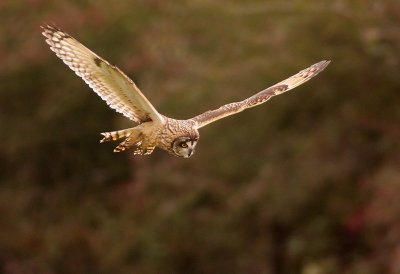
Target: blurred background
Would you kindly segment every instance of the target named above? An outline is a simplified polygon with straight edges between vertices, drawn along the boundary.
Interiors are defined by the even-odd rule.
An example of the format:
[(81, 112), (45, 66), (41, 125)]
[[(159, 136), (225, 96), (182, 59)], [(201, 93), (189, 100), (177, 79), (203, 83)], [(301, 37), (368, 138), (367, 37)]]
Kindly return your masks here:
[[(400, 2), (396, 0), (368, 1), (355, 0), (317, 1), (292, 0), (250, 1), (211, 0), (173, 1), (154, 0), (122, 1), (77, 1), (24, 0), (0, 2), (0, 216), (0, 273), (292, 273), (313, 274), (336, 273), (400, 273), (400, 113), (399, 102)], [(320, 60), (331, 59), (332, 63), (324, 72), (304, 85), (261, 106), (220, 121), (201, 130), (201, 138), (194, 156), (188, 160), (176, 158), (160, 150), (147, 157), (134, 156), (129, 152), (115, 154), (111, 151), (117, 143), (99, 144), (100, 133), (132, 126), (131, 122), (113, 111), (50, 51), (41, 34), (40, 25), (53, 22), (129, 75), (161, 113), (176, 118), (185, 119), (226, 103), (243, 99), (279, 81)]]

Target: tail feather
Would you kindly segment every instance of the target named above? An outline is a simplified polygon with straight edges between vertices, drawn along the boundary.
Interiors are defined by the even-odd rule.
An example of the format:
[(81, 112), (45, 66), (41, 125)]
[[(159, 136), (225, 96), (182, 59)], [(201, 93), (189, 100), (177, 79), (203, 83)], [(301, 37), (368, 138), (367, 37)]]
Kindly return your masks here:
[[(102, 143), (108, 141), (115, 141), (122, 138), (126, 139), (117, 146), (116, 148), (115, 146), (114, 152), (119, 152), (124, 151), (130, 148), (135, 146), (136, 148), (135, 152), (137, 151), (141, 151), (143, 150), (142, 146), (143, 138), (141, 131), (136, 128), (131, 128), (127, 129), (117, 131), (100, 133), (105, 137), (99, 142)], [(143, 152), (139, 154), (145, 154), (145, 151), (143, 151)]]
[(130, 136), (135, 130), (134, 128), (128, 128), (130, 129), (118, 130), (120, 131), (104, 132), (100, 134), (104, 136), (104, 138), (100, 140), (100, 144), (101, 143), (109, 141), (115, 141), (122, 138), (126, 138)]

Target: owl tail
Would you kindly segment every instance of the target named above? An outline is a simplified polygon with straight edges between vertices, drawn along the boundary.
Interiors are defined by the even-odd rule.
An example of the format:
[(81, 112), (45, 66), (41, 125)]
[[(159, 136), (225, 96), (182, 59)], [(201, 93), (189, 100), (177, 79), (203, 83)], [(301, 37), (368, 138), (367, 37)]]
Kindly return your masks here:
[(99, 142), (102, 143), (108, 141), (114, 141), (123, 138), (127, 138), (117, 146), (114, 150), (114, 152), (120, 152), (125, 150), (133, 146), (136, 146), (141, 144), (142, 143), (141, 132), (136, 128), (131, 128), (127, 129), (117, 131), (100, 133), (105, 137)]
[(118, 130), (120, 131), (104, 132), (100, 134), (104, 136), (104, 138), (99, 142), (101, 143), (109, 141), (115, 141), (122, 138), (127, 138), (134, 132), (138, 130), (134, 128), (128, 128), (130, 129)]

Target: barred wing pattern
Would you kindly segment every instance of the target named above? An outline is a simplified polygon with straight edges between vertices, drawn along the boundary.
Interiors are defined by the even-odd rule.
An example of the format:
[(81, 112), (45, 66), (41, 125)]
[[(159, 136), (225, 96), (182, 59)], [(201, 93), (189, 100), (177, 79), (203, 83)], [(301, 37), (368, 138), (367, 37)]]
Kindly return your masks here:
[(164, 123), (164, 119), (141, 92), (132, 80), (119, 69), (106, 61), (80, 43), (75, 39), (66, 33), (54, 26), (47, 25), (43, 27), (43, 35), (47, 38), (46, 41), (50, 46), (51, 50), (55, 52), (57, 56), (90, 86), (109, 106), (130, 119), (139, 124), (151, 120), (155, 122)]
[(298, 86), (304, 83), (312, 78), (322, 71), (331, 62), (325, 60), (315, 64), (280, 82), (248, 98), (242, 101), (233, 103), (227, 104), (217, 109), (208, 111), (190, 119), (196, 122), (196, 128), (200, 128), (215, 121), (240, 112), (244, 110), (261, 104), (265, 102), (274, 96), (281, 94)]

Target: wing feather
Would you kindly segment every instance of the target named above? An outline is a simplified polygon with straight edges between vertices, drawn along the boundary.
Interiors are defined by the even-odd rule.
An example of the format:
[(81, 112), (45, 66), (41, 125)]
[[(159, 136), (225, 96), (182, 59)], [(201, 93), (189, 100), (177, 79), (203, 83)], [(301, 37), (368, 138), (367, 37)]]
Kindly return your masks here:
[(328, 61), (324, 60), (315, 64), (280, 82), (240, 102), (236, 102), (224, 105), (217, 109), (208, 111), (201, 114), (197, 116), (190, 119), (196, 122), (197, 128), (200, 128), (206, 125), (223, 118), (240, 112), (244, 110), (261, 104), (265, 102), (274, 96), (281, 94), (298, 86), (304, 83), (312, 78), (322, 71), (330, 63), (329, 59)]
[(106, 61), (80, 43), (75, 39), (66, 33), (54, 26), (47, 25), (43, 27), (43, 35), (47, 38), (46, 41), (50, 46), (51, 50), (55, 52), (57, 56), (90, 86), (109, 106), (130, 119), (138, 123), (152, 120), (153, 121), (163, 123), (164, 119), (141, 92), (134, 82), (119, 69)]

